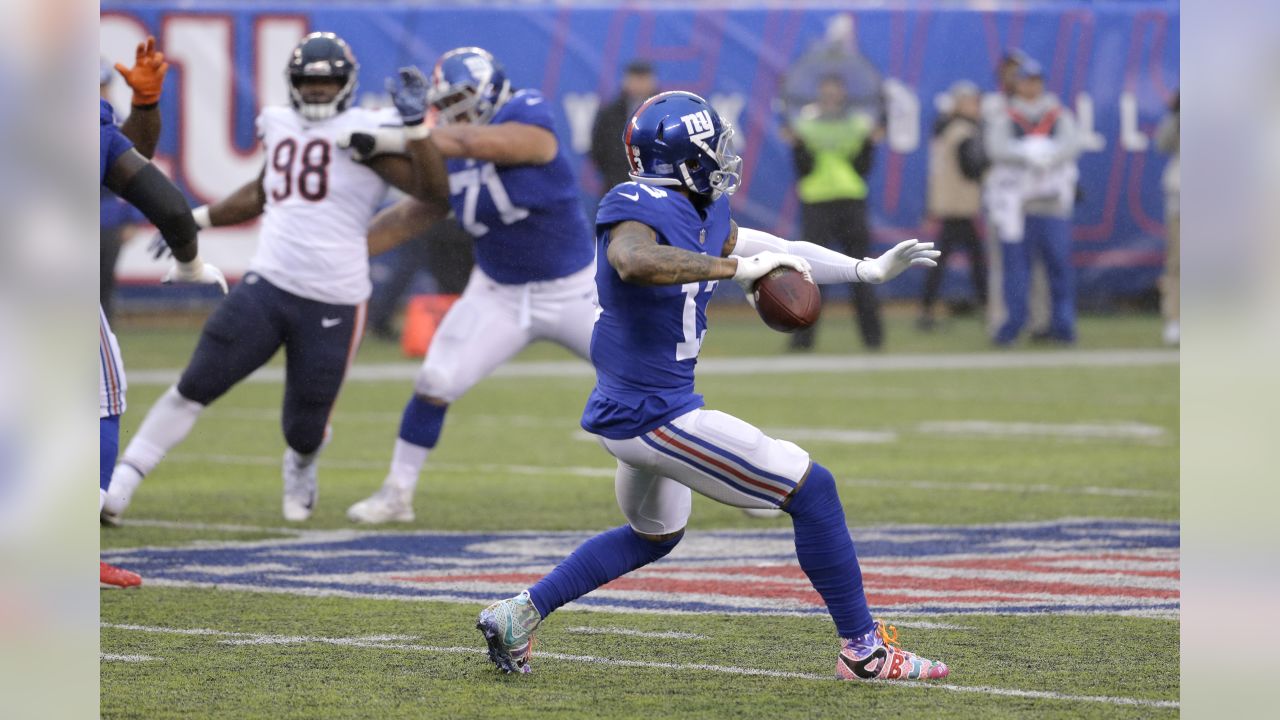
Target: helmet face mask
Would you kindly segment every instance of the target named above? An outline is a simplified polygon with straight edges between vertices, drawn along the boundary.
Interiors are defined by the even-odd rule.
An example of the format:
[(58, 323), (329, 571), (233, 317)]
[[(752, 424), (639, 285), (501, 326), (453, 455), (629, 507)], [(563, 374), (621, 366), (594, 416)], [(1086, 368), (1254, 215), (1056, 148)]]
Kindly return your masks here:
[[(318, 32), (306, 36), (294, 50), (286, 70), (291, 104), (304, 118), (314, 121), (324, 120), (335, 116), (348, 108), (354, 96), (359, 66), (347, 43), (335, 34)], [(325, 85), (336, 86), (336, 92), (327, 92)]]
[(741, 158), (733, 152), (734, 127), (721, 119), (713, 107), (704, 99), (691, 93), (676, 91), (657, 94), (641, 105), (629, 122), (623, 138), (631, 168), (631, 179), (642, 184), (683, 187), (694, 194), (712, 201), (735, 192), (740, 182)]
[(490, 53), (478, 47), (463, 47), (446, 52), (437, 62), (431, 76), (432, 84), (427, 99), (438, 114), (438, 121), (445, 125), (462, 123), (485, 124), (492, 120), (497, 111), (512, 95), (510, 83), (503, 69)]

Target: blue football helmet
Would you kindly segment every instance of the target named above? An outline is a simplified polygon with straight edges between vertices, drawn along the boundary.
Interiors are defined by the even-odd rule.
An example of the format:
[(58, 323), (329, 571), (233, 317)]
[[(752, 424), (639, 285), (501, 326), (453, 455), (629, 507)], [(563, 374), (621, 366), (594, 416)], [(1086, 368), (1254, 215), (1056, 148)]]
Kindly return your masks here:
[(428, 94), (428, 100), (439, 113), (439, 122), (445, 125), (460, 122), (483, 124), (489, 122), (497, 111), (511, 96), (512, 90), (505, 71), (489, 52), (477, 47), (463, 47), (448, 51), (439, 58), (431, 75), (432, 86)]
[[(356, 89), (359, 65), (348, 44), (336, 34), (327, 32), (315, 32), (306, 36), (293, 50), (286, 71), (289, 82), (290, 100), (295, 110), (310, 120), (324, 120), (345, 111), (352, 101)], [(341, 83), (340, 89), (331, 101), (322, 103), (306, 102), (299, 87), (307, 78), (323, 78), (336, 80)]]
[(671, 91), (658, 94), (644, 102), (636, 111), (625, 128), (623, 138), (633, 180), (642, 184), (684, 187), (695, 194), (708, 197), (712, 201), (736, 191), (740, 180), (741, 158), (734, 153), (732, 147), (733, 127), (722, 119), (708, 101), (692, 93), (681, 91)]

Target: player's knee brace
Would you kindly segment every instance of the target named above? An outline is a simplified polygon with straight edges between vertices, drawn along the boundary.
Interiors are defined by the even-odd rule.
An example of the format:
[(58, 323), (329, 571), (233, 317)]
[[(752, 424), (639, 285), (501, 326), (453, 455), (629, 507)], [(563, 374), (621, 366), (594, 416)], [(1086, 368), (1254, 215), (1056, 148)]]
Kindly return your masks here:
[(415, 376), (414, 389), (415, 395), (428, 399), (439, 404), (448, 404), (456, 398), (455, 388), (453, 388), (453, 379), (437, 369), (423, 366)]

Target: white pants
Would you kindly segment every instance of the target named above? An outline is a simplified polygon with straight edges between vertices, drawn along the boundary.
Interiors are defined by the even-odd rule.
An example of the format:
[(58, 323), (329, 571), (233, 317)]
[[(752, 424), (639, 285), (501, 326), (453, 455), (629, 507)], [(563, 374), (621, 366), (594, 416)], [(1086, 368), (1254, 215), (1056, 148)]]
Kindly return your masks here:
[(789, 441), (774, 439), (748, 423), (723, 412), (695, 409), (644, 435), (619, 441), (598, 436), (600, 443), (619, 461), (614, 485), (618, 503), (631, 526), (641, 534), (660, 535), (683, 530), (690, 515), (692, 490), (725, 504), (743, 508), (777, 508), (807, 473), (811, 461), (807, 452)]
[(517, 285), (506, 285), (496, 282), (476, 267), (464, 292), (447, 313), (436, 332), (415, 381), (415, 393), (452, 403), (478, 382), (529, 344), (538, 340), (551, 340), (585, 359), (589, 359), (590, 342), (597, 311), (596, 289), (594, 279), (595, 267), (594, 262), (581, 270), (560, 279)]

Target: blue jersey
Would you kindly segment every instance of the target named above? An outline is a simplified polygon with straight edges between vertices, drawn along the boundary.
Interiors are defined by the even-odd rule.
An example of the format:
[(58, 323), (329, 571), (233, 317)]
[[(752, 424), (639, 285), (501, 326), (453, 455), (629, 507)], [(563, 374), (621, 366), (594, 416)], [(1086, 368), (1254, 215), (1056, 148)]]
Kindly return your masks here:
[(133, 144), (120, 130), (116, 125), (113, 108), (106, 100), (100, 99), (100, 183), (104, 181), (108, 170), (121, 155), (133, 148)]
[(660, 244), (717, 257), (721, 256), (731, 228), (728, 198), (717, 200), (700, 213), (686, 197), (675, 191), (629, 182), (614, 187), (601, 201), (595, 224), (598, 236), (596, 281), (601, 312), (595, 325), (591, 343), (591, 357), (598, 379), (589, 399), (580, 424), (589, 432), (617, 440), (638, 436), (704, 404), (701, 396), (694, 392), (694, 367), (707, 328), (706, 305), (718, 281), (691, 282), (683, 285), (645, 286), (624, 282), (606, 258), (610, 232), (617, 223), (630, 220), (652, 227)]
[[(590, 230), (581, 207), (578, 185), (564, 144), (560, 142), (556, 157), (548, 164), (500, 166), (490, 162), (461, 158), (448, 159), (450, 203), (460, 223), (475, 240), (475, 260), (482, 271), (501, 284), (518, 284), (560, 278), (586, 267), (593, 259), (593, 246)], [(552, 111), (538, 91), (522, 90), (515, 93), (495, 114), (491, 124), (510, 122), (529, 124), (555, 133)]]

